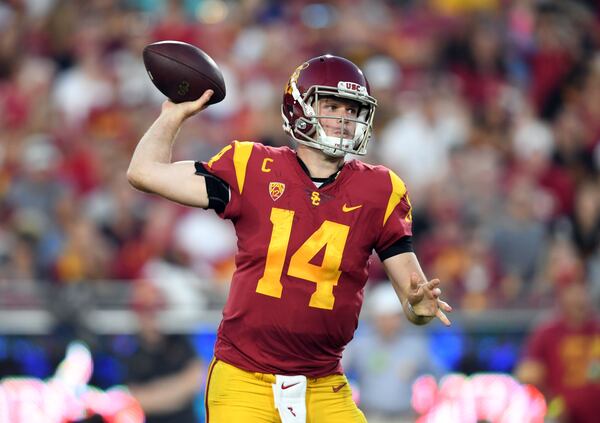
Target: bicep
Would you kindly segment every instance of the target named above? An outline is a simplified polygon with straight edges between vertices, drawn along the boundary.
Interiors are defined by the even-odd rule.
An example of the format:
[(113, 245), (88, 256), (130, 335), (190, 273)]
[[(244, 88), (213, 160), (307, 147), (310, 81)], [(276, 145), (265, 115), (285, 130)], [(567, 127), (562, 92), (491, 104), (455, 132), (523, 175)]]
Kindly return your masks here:
[(134, 181), (130, 180), (133, 186), (143, 191), (153, 193), (175, 202), (189, 206), (204, 208), (208, 207), (208, 197), (206, 187), (205, 178), (201, 175), (197, 175), (195, 171), (194, 161), (181, 161), (167, 164), (159, 163), (155, 163), (150, 167), (145, 170), (145, 174), (137, 176)]

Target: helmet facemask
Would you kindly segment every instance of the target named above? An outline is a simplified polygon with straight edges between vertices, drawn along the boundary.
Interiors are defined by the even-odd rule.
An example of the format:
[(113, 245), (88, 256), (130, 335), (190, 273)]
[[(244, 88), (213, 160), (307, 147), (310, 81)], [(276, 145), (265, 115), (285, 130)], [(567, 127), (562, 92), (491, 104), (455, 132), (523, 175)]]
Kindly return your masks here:
[[(333, 157), (342, 157), (348, 153), (359, 155), (365, 155), (367, 151), (367, 146), (371, 135), (374, 113), (377, 103), (375, 99), (367, 94), (366, 88), (357, 84), (340, 81), (336, 87), (317, 85), (312, 86), (301, 96), (292, 80), (292, 94), (296, 102), (302, 108), (303, 114), (295, 121), (293, 128), (282, 109), (284, 121), (283, 129), (294, 139), (301, 144), (322, 150), (326, 154)], [(356, 118), (346, 117), (328, 116), (319, 109), (319, 100), (325, 98), (334, 98), (338, 100), (352, 100), (358, 108)], [(341, 130), (339, 135), (327, 135), (322, 122), (334, 119), (339, 122), (334, 126), (338, 126)], [(348, 127), (354, 127), (353, 134), (347, 133)]]

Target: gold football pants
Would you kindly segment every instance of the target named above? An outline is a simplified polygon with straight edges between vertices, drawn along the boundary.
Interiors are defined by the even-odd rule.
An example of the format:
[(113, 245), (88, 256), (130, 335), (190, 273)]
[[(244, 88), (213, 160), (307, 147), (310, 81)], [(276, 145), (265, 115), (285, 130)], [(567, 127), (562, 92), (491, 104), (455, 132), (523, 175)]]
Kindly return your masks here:
[[(275, 375), (246, 371), (216, 359), (210, 363), (207, 379), (205, 405), (206, 406), (206, 423), (280, 423), (279, 413), (274, 404), (272, 384), (275, 383)], [(345, 375), (332, 375), (319, 378), (307, 378), (306, 401), (307, 423), (365, 423), (366, 419), (353, 401), (351, 389)]]

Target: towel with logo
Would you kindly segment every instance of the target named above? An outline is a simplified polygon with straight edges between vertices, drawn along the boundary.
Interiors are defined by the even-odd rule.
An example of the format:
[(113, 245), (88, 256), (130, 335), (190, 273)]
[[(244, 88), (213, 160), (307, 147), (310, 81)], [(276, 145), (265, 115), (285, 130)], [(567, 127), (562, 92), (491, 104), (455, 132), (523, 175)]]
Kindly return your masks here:
[(306, 423), (306, 394), (307, 380), (305, 376), (288, 376), (276, 375), (276, 383), (272, 385), (274, 397), (275, 406), (278, 410), (283, 423)]

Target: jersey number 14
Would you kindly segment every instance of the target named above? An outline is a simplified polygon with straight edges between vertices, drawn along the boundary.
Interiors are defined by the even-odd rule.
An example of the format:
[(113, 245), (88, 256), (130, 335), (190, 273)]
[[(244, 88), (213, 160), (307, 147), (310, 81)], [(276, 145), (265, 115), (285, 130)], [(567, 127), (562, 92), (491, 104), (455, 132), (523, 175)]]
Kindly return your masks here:
[[(291, 257), (287, 274), (291, 276), (309, 281), (316, 284), (316, 289), (310, 299), (309, 306), (329, 310), (333, 309), (335, 298), (333, 294), (333, 289), (337, 284), (341, 274), (340, 266), (349, 231), (349, 226), (334, 222), (325, 220), (319, 228), (307, 239)], [(267, 254), (264, 274), (258, 281), (256, 292), (276, 298), (281, 298), (283, 287), (281, 280), (293, 223), (294, 211), (272, 207), (270, 218), (273, 228)], [(310, 263), (313, 257), (325, 247), (323, 260), (320, 266)]]

